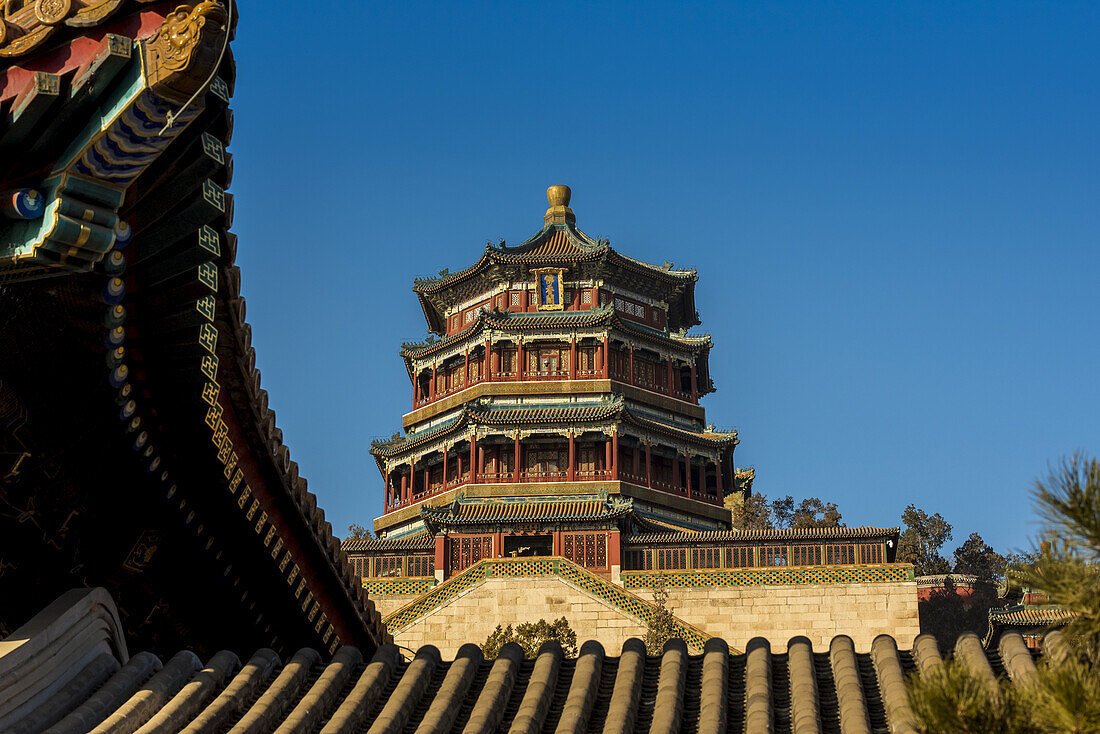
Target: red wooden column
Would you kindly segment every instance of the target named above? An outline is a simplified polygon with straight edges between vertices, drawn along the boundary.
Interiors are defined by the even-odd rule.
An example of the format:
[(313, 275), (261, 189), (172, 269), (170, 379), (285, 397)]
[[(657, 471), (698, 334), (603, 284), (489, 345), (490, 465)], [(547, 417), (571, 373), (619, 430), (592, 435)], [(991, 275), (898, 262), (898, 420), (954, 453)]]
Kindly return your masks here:
[(484, 446), (478, 447), (477, 462), (478, 470), (479, 474), (485, 474), (485, 451)]
[(409, 479), (407, 487), (407, 494), (405, 498), (405, 503), (410, 502), (412, 497), (415, 492), (415, 486), (416, 482), (415, 475), (415, 459), (410, 461), (410, 470)]
[(604, 339), (602, 350), (603, 358), (602, 373), (602, 377), (607, 380), (609, 376), (609, 336)]
[(442, 482), (443, 490), (445, 491), (447, 486), (448, 464), (448, 448), (444, 445), (443, 452), (443, 465)]
[(569, 380), (577, 380), (577, 375), (576, 360), (577, 356), (576, 343), (576, 335), (571, 333), (570, 343), (569, 366)]
[(604, 471), (609, 472), (612, 470), (613, 461), (612, 454), (613, 442), (609, 437), (605, 442)]
[(418, 373), (414, 374), (413, 381), (413, 407), (415, 408), (419, 402), (420, 398), (419, 393), (419, 386)]
[(515, 436), (514, 447), (514, 457), (513, 480), (514, 483), (519, 483), (520, 479), (521, 451), (520, 437), (518, 431)]
[(524, 349), (523, 342), (519, 341), (517, 344), (517, 359), (515, 381), (521, 381), (524, 373), (525, 354)]
[(446, 536), (442, 535), (435, 536), (435, 557), (434, 561), (435, 575), (438, 580), (444, 580), (447, 576), (447, 570), (445, 567), (445, 552)]
[(670, 355), (667, 361), (667, 386), (668, 394), (672, 395), (674, 391), (673, 376), (673, 370), (672, 357)]
[(436, 397), (437, 391), (437, 369), (434, 364), (432, 367), (432, 372), (430, 388), (430, 397), (433, 401)]
[(464, 387), (469, 386), (470, 376), (470, 352), (468, 349), (465, 353), (464, 370)]
[(647, 487), (652, 487), (652, 474), (651, 451), (651, 444), (648, 439), (645, 444), (646, 462), (646, 473)]
[(520, 306), (521, 310), (525, 312), (529, 310), (529, 292), (526, 288), (520, 291)]
[(423, 490), (426, 495), (429, 491), (430, 487), (430, 467), (428, 464), (427, 460), (425, 460), (424, 473), (424, 479)]
[(461, 483), (461, 478), (463, 474), (463, 470), (462, 453), (457, 451), (456, 451), (456, 455), (457, 469), (455, 476)]
[(619, 529), (615, 529), (607, 533), (607, 560), (613, 583), (621, 583), (621, 539)]
[(634, 362), (634, 348), (633, 344), (629, 344), (629, 368), (628, 383), (633, 386), (635, 381)]
[(476, 446), (476, 435), (472, 433), (470, 440), (470, 450), (469, 463), (471, 476), (470, 477), (469, 483), (473, 484), (477, 482)]
[(612, 480), (619, 480), (619, 452), (618, 431), (614, 431), (612, 435)]
[(694, 360), (691, 365), (690, 377), (691, 381), (691, 394), (693, 402), (698, 402), (698, 397), (697, 380), (696, 365)]
[(492, 380), (492, 357), (491, 340), (486, 340), (485, 344), (484, 363), (483, 371), (486, 381), (491, 382)]
[(575, 438), (574, 433), (570, 430), (568, 445), (568, 460), (567, 481), (571, 482), (575, 481)]

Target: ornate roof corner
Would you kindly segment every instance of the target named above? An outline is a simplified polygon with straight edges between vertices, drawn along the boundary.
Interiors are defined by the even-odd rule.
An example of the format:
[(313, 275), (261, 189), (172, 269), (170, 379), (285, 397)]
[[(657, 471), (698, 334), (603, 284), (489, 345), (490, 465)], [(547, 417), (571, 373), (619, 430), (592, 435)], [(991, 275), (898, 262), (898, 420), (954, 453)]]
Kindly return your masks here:
[(180, 5), (166, 17), (158, 31), (142, 44), (143, 60), (149, 85), (153, 92), (165, 99), (177, 104), (185, 104), (211, 80), (211, 71), (219, 62), (227, 47), (229, 32), (229, 10), (222, 3), (215, 0), (204, 0), (192, 6)]

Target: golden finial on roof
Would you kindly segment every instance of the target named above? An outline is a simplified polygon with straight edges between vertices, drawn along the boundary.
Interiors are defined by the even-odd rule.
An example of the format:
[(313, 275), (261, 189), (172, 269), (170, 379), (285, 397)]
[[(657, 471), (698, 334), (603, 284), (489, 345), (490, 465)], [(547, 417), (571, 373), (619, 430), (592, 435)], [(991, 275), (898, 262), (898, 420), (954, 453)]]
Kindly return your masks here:
[(546, 225), (554, 223), (575, 223), (575, 217), (573, 212), (569, 207), (571, 191), (568, 186), (559, 184), (550, 186), (546, 193), (550, 206), (543, 217)]

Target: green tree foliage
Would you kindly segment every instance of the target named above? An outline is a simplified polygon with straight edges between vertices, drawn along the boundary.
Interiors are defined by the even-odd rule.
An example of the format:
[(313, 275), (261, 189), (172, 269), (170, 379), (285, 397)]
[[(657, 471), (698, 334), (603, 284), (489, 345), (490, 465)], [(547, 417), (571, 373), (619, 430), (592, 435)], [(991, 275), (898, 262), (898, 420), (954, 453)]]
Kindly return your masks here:
[(796, 505), (792, 496), (788, 495), (784, 498), (771, 503), (772, 514), (778, 527), (787, 528), (832, 528), (841, 527), (841, 515), (835, 503), (827, 503), (816, 497), (807, 498), (802, 500)]
[(803, 499), (798, 502), (790, 495), (770, 502), (764, 493), (754, 493), (745, 498), (732, 510), (734, 527), (743, 530), (755, 530), (777, 528), (842, 527), (841, 515), (835, 503), (825, 502), (815, 497)]
[(744, 498), (731, 510), (733, 527), (742, 530), (753, 530), (768, 529), (774, 527), (771, 516), (771, 508), (765, 495), (761, 493), (754, 493)]
[(1050, 549), (1032, 563), (1026, 563), (1014, 569), (1009, 575), (1019, 583), (1046, 594), (1052, 603), (1065, 606), (1078, 614), (1065, 630), (1096, 669), (1100, 672), (1100, 461), (1076, 454), (1051, 470), (1045, 478), (1036, 482), (1033, 493), (1037, 501), (1040, 516), (1046, 525), (1044, 536), (1051, 539)]
[(510, 625), (503, 627), (499, 624), (481, 646), (482, 651), (487, 659), (495, 659), (504, 645), (509, 642), (514, 642), (520, 645), (526, 657), (534, 658), (542, 645), (549, 640), (555, 640), (561, 645), (566, 656), (575, 656), (577, 652), (577, 636), (564, 616), (551, 623), (542, 618), (536, 622), (521, 623), (514, 628)]
[(951, 540), (953, 527), (938, 513), (931, 515), (911, 504), (905, 510), (902, 516), (904, 528), (900, 534), (897, 561), (912, 563), (916, 566), (916, 575), (932, 575), (948, 573), (951, 569), (949, 562), (940, 554), (940, 550), (946, 541)]
[(979, 582), (992, 583), (1003, 578), (1006, 567), (1006, 559), (985, 542), (981, 535), (975, 532), (970, 534), (967, 540), (958, 548), (954, 552), (954, 573), (974, 575)]
[(675, 617), (668, 605), (669, 592), (663, 578), (660, 578), (652, 590), (654, 608), (654, 614), (647, 624), (645, 643), (648, 655), (660, 655), (667, 641), (678, 636)]
[(917, 731), (923, 734), (986, 732), (999, 734), (1048, 733), (1100, 734), (1100, 534), (1100, 462), (1076, 455), (1056, 467), (1043, 479), (1037, 481), (1034, 492), (1047, 537), (1054, 538), (1050, 550), (1009, 569), (1009, 578), (1047, 595), (1050, 600), (1078, 613), (1064, 631), (1069, 644), (1053, 645), (1048, 642), (1035, 679), (992, 689), (958, 663), (949, 663), (940, 671), (931, 671), (909, 680), (909, 692)]
[(347, 540), (360, 540), (369, 537), (368, 533), (362, 525), (355, 523), (348, 525), (348, 533)]

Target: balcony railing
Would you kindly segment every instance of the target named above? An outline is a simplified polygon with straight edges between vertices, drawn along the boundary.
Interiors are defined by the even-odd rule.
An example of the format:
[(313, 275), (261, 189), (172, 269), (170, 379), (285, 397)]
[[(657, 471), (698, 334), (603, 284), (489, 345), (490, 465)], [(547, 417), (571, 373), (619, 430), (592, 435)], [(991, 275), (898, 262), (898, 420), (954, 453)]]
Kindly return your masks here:
[[(670, 389), (666, 386), (655, 381), (635, 379), (633, 382), (625, 371), (610, 369), (607, 373), (607, 378), (651, 392), (672, 397), (690, 403), (698, 402), (690, 393), (677, 388)], [(415, 410), (484, 382), (488, 382), (486, 377), (471, 377), (468, 381), (437, 391), (435, 397), (423, 397), (413, 402)], [(570, 379), (570, 372), (566, 370), (523, 371), (519, 376), (519, 381), (561, 381)], [(604, 379), (603, 370), (587, 369), (577, 369), (574, 379), (583, 380)], [(492, 382), (508, 382), (517, 380), (517, 373), (513, 371), (494, 372)]]
[(477, 474), (477, 483), (508, 483), (513, 482), (515, 474), (511, 471), (505, 472), (485, 472)]
[(541, 371), (530, 371), (524, 373), (524, 378), (528, 380), (557, 380), (568, 379), (569, 375), (568, 370), (543, 370)]
[(575, 479), (579, 481), (611, 479), (612, 471), (603, 469), (595, 470), (579, 469), (574, 472)]
[(564, 470), (555, 470), (551, 471), (525, 471), (520, 474), (521, 481), (565, 481), (568, 476), (568, 472)]

